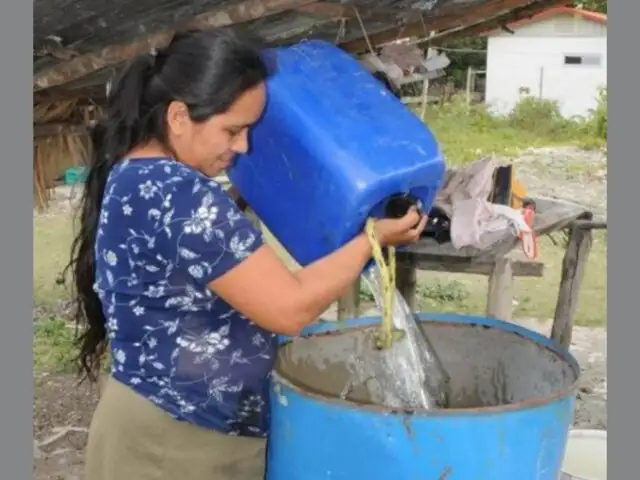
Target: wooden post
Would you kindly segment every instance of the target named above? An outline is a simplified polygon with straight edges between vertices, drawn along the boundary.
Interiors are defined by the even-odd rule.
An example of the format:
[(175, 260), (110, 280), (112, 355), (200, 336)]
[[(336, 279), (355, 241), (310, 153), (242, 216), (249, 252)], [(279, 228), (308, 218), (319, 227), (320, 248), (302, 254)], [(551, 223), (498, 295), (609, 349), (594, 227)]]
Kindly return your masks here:
[[(422, 101), (420, 117), (423, 122), (425, 122), (425, 120), (429, 99), (428, 93), (429, 91), (429, 80), (425, 78), (423, 81), (423, 86)], [(428, 59), (434, 51), (434, 50), (428, 47), (426, 57)], [(435, 33), (435, 31), (431, 31), (428, 36), (433, 36)]]
[(563, 259), (561, 279), (551, 335), (552, 339), (568, 349), (571, 341), (574, 317), (577, 307), (579, 292), (584, 274), (585, 267), (592, 245), (592, 229), (573, 227), (570, 232), (568, 245)]
[(495, 318), (500, 320), (509, 321), (512, 319), (513, 304), (513, 278), (512, 261), (509, 257), (496, 258), (494, 267), (489, 279), (486, 313), (488, 317)]
[(472, 101), (472, 75), (473, 71), (471, 66), (469, 66), (467, 70), (465, 89), (466, 102), (467, 106), (471, 105)]
[(356, 282), (354, 282), (347, 293), (338, 300), (337, 316), (339, 321), (345, 320), (351, 318), (359, 317), (360, 297), (360, 293), (361, 281), (359, 277)]
[(416, 309), (417, 265), (417, 256), (408, 254), (410, 255), (403, 255), (401, 260), (399, 257), (396, 267), (396, 286), (399, 292), (404, 298), (408, 306), (413, 313)]

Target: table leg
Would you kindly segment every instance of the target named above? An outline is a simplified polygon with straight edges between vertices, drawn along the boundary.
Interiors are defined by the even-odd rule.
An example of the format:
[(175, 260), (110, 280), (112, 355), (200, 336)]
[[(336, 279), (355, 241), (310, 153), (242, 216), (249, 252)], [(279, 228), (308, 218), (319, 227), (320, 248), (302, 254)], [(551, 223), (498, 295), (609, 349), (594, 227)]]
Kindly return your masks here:
[(417, 257), (414, 255), (403, 255), (401, 259), (399, 257), (396, 267), (396, 287), (407, 303), (407, 304), (412, 312), (416, 311), (417, 304), (416, 299), (417, 277)]
[(489, 277), (486, 316), (505, 321), (511, 321), (513, 310), (513, 277), (512, 262), (510, 258), (504, 257), (495, 259), (495, 264), (492, 272)]
[(571, 344), (572, 332), (575, 313), (577, 308), (579, 292), (584, 275), (584, 271), (592, 245), (592, 230), (584, 228), (574, 227), (570, 232), (568, 245), (563, 259), (561, 279), (551, 335), (552, 339), (568, 349)]
[(361, 281), (359, 277), (358, 280), (352, 284), (350, 288), (346, 294), (338, 300), (337, 316), (340, 321), (351, 318), (355, 318), (359, 316), (360, 298), (360, 293)]

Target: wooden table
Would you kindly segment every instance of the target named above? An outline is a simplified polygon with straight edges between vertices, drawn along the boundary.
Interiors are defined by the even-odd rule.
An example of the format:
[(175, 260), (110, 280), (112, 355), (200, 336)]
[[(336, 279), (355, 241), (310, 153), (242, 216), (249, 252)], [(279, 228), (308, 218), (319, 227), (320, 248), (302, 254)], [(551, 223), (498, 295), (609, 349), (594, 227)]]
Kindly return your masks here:
[[(432, 239), (425, 238), (405, 252), (397, 254), (397, 286), (411, 308), (415, 311), (416, 284), (416, 270), (423, 270), (484, 275), (489, 277), (486, 315), (503, 320), (511, 320), (513, 296), (513, 276), (543, 277), (543, 262), (526, 260), (520, 254), (519, 241), (508, 233), (503, 240), (495, 244), (488, 251), (469, 247), (456, 249), (450, 244), (439, 244)], [(554, 317), (551, 338), (566, 347), (570, 345), (579, 292), (592, 243), (592, 229), (607, 229), (606, 220), (594, 218), (593, 214), (583, 206), (568, 201), (544, 197), (535, 197), (537, 212), (533, 228), (539, 237), (563, 230), (570, 232), (563, 261), (561, 278)], [(359, 280), (353, 287), (338, 303), (338, 318), (345, 318), (358, 316), (360, 285)]]

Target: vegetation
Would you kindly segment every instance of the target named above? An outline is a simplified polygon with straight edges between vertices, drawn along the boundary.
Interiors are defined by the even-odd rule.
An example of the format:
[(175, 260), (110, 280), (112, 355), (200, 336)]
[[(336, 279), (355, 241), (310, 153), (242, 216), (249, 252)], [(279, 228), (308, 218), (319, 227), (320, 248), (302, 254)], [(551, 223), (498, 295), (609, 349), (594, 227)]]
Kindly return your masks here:
[(525, 96), (509, 116), (499, 116), (491, 115), (483, 104), (468, 106), (463, 96), (456, 96), (447, 104), (428, 108), (425, 121), (441, 143), (447, 162), (452, 165), (459, 165), (471, 162), (483, 155), (512, 156), (523, 148), (559, 145), (575, 145), (585, 148), (602, 148), (606, 145), (607, 131), (607, 94), (605, 88), (599, 93), (597, 106), (587, 118), (564, 119), (560, 114), (557, 102)]

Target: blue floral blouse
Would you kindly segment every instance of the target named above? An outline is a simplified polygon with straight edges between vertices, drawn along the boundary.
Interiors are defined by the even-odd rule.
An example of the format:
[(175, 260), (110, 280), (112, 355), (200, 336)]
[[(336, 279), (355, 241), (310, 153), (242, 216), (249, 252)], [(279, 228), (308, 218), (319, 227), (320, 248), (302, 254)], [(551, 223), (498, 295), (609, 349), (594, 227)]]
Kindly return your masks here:
[(112, 169), (105, 191), (95, 246), (96, 280), (94, 287), (102, 302), (112, 357), (112, 375), (178, 419), (233, 435), (265, 436), (268, 429), (268, 378), (274, 363), (276, 348), (276, 336), (254, 324), (207, 288), (207, 284), (236, 266), (262, 245), (262, 234), (244, 215), (220, 185), (189, 167), (167, 158), (125, 160)]

